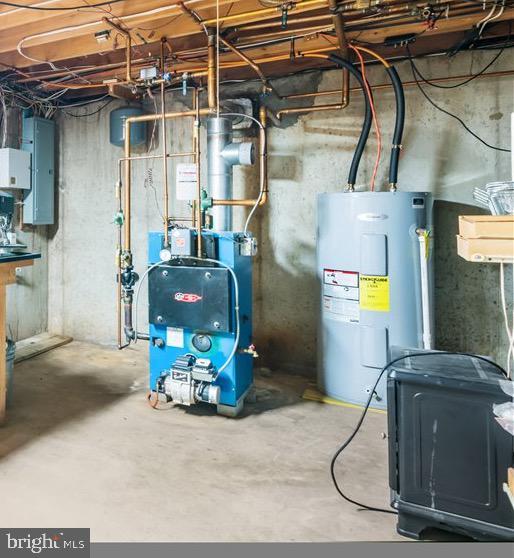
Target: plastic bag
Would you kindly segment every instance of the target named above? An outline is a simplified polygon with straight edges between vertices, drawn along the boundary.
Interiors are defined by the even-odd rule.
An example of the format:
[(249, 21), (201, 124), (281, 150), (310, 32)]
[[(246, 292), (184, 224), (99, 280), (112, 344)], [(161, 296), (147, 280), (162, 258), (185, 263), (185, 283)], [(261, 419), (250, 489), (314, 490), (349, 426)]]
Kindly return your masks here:
[(501, 404), (493, 404), (493, 411), (495, 415), (495, 418), (502, 428), (514, 436), (514, 402), (509, 402)]

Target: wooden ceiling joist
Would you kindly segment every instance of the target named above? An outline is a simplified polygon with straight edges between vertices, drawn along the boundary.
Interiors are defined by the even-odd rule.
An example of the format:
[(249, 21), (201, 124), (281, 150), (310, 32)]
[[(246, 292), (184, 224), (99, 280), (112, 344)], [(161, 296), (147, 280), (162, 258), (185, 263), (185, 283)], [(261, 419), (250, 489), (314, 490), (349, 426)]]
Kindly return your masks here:
[[(48, 80), (66, 78), (67, 68), (72, 68), (85, 79), (73, 77), (74, 84), (86, 81), (98, 84), (103, 80), (115, 77), (124, 80), (125, 38), (107, 25), (104, 18), (110, 18), (117, 25), (130, 32), (134, 74), (137, 78), (139, 68), (155, 64), (159, 54), (161, 37), (167, 37), (174, 53), (168, 57), (168, 68), (177, 73), (194, 71), (204, 66), (206, 57), (206, 43), (204, 26), (215, 26), (218, 11), (220, 28), (227, 38), (253, 60), (265, 65), (268, 58), (283, 57), (283, 62), (270, 64), (270, 72), (286, 71), (289, 53), (331, 47), (337, 51), (337, 44), (327, 0), (297, 0), (289, 5), (287, 30), (282, 28), (280, 6), (272, 7), (260, 0), (126, 0), (99, 7), (87, 7), (99, 0), (17, 0), (26, 5), (67, 8), (84, 4), (84, 9), (69, 11), (39, 11), (0, 5), (0, 62), (5, 66), (19, 68), (24, 74)], [(411, 34), (422, 36), (425, 52), (438, 51), (438, 36), (458, 36), (478, 23), (490, 9), (491, 0), (483, 11), (480, 4), (466, 0), (434, 0), (430, 2), (389, 0), (369, 3), (375, 7), (367, 11), (354, 0), (340, 0), (348, 39), (380, 44), (388, 37)], [(241, 68), (242, 76), (250, 75), (238, 56), (222, 48), (222, 67)], [(495, 18), (495, 25), (514, 18), (512, 6), (508, 4)], [(98, 41), (94, 33), (110, 30), (107, 40)], [(431, 10), (439, 15), (432, 23), (427, 14)], [(303, 63), (297, 59), (290, 66), (300, 70)], [(30, 78), (19, 76), (24, 83), (31, 83)], [(305, 61), (302, 66), (309, 67), (313, 63)]]

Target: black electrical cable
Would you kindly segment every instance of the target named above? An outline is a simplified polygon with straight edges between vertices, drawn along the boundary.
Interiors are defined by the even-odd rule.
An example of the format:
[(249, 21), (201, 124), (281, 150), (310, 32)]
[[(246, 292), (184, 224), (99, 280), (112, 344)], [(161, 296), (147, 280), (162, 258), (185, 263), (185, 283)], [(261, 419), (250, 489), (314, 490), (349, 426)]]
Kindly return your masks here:
[(84, 4), (79, 6), (65, 7), (47, 7), (35, 6), (19, 4), (12, 2), (4, 1), (0, 1), (0, 5), (3, 5), (16, 8), (27, 9), (41, 11), (70, 11), (82, 9), (87, 8), (95, 8), (124, 1), (126, 0), (111, 0), (109, 1), (105, 1), (93, 4)]
[(89, 113), (81, 114), (74, 114), (68, 111), (64, 110), (65, 106), (63, 107), (58, 107), (67, 115), (76, 118), (80, 118), (92, 116), (99, 113), (105, 108), (112, 102), (114, 101), (114, 98), (110, 98), (112, 99), (107, 100), (104, 104), (97, 109)]
[(410, 63), (413, 77), (419, 90), (426, 99), (434, 108), (458, 121), (465, 130), (481, 143), (487, 147), (494, 150), (508, 153), (512, 150), (491, 145), (471, 130), (461, 118), (437, 105), (429, 96), (422, 87), (419, 81), (408, 45), (407, 44), (408, 59)]
[(411, 60), (411, 64), (412, 64), (416, 73), (421, 80), (426, 84), (436, 88), (445, 89), (452, 89), (460, 87), (469, 83), (483, 74), (498, 60), (503, 53), (506, 47), (500, 48), (500, 50), (487, 65), (483, 67), (480, 71), (461, 82), (456, 84), (450, 85), (442, 85), (432, 82), (423, 76), (418, 67), (414, 64), (414, 60)]
[(392, 360), (384, 366), (380, 372), (374, 385), (370, 392), (369, 396), (362, 413), (354, 429), (348, 438), (340, 446), (335, 453), (331, 461), (330, 468), (330, 472), (333, 483), (337, 491), (343, 499), (354, 505), (369, 511), (374, 511), (397, 515), (397, 511), (367, 505), (357, 501), (349, 497), (343, 492), (335, 474), (335, 466), (338, 459), (341, 454), (350, 444), (356, 436), (362, 425), (368, 411), (377, 387), (383, 375), (390, 367), (399, 362), (409, 358), (444, 355), (455, 356), (466, 356), (480, 360), (489, 364), (496, 368), (503, 376), (508, 379), (508, 375), (504, 368), (492, 361), (484, 357), (470, 353), (462, 352), (440, 351), (432, 351), (430, 352), (420, 352), (403, 355)]
[(352, 160), (348, 177), (348, 185), (353, 187), (356, 183), (356, 179), (359, 166), (368, 138), (372, 123), (372, 115), (370, 103), (361, 73), (349, 62), (333, 54), (330, 54), (327, 59), (338, 65), (339, 67), (347, 69), (357, 80), (363, 92), (365, 105), (365, 113), (363, 125), (359, 139)]

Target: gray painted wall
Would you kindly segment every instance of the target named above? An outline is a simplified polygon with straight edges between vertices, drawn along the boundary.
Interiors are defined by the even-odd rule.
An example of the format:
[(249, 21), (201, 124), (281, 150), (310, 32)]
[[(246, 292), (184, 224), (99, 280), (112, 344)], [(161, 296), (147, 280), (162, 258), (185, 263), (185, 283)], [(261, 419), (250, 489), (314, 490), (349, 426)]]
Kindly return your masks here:
[[(35, 260), (34, 265), (30, 267), (19, 268), (17, 272), (17, 283), (7, 287), (7, 335), (16, 341), (28, 338), (47, 330), (48, 316), (48, 266), (47, 249), (48, 227), (37, 227), (26, 225), (22, 226), (17, 218), (15, 227), (18, 241), (27, 245), (30, 250), (42, 253), (42, 260)], [(6, 146), (16, 148), (20, 147), (20, 110), (14, 109), (8, 109)], [(20, 201), (23, 195), (19, 191), (15, 193)]]
[[(347, 170), (362, 120), (361, 94), (355, 93), (350, 107), (344, 111), (311, 113), (297, 119), (291, 117), (269, 131), (270, 204), (261, 212), (251, 228), (259, 235), (260, 247), (255, 276), (255, 336), (262, 364), (297, 371), (313, 371), (315, 364), (318, 289), (315, 277), (315, 201), (317, 192), (340, 190), (346, 183)], [(469, 350), (491, 355), (505, 363), (507, 343), (499, 303), (498, 266), (467, 263), (456, 256), (455, 239), (458, 214), (476, 212), (471, 195), (473, 187), (493, 180), (510, 179), (510, 156), (481, 146), (453, 120), (431, 107), (415, 87), (406, 88), (407, 120), (400, 171), (401, 189), (433, 192), (436, 198), (435, 239), (437, 344), (439, 348)], [(49, 244), (50, 303), (49, 308), (49, 330), (76, 338), (110, 344), (115, 340), (115, 262), (116, 231), (111, 219), (117, 206), (113, 195), (116, 178), (116, 161), (123, 151), (108, 144), (108, 115), (110, 108), (89, 118), (58, 117), (60, 141), (59, 226)], [(437, 103), (463, 117), (470, 126), (493, 144), (510, 147), (510, 114), (514, 109), (513, 78), (481, 79), (459, 89), (444, 90), (425, 87)], [(147, 162), (134, 166), (134, 253), (138, 271), (145, 269), (146, 231), (161, 227), (155, 197), (161, 198), (160, 162), (154, 162), (154, 190), (146, 179)], [(426, 76), (457, 75), (479, 70), (495, 53), (463, 54), (452, 60), (437, 56), (419, 63)], [(278, 81), (277, 88), (283, 95), (295, 91), (336, 89), (340, 85), (340, 72), (332, 71)], [(381, 90), (374, 94), (386, 146), (377, 184), (386, 185), (388, 151), (394, 119), (394, 98), (391, 90)], [(184, 120), (169, 125), (172, 151), (189, 150), (190, 124)], [(235, 196), (252, 195), (257, 191), (256, 169), (237, 169)], [(375, 138), (371, 138), (361, 168), (359, 187), (368, 185), (375, 154)], [(368, 77), (373, 84), (388, 81), (381, 67), (370, 68)], [(178, 92), (168, 102), (176, 111), (184, 107)], [(407, 63), (401, 63), (398, 68), (404, 80), (412, 79)], [(185, 204), (176, 203), (173, 213), (179, 216), (187, 215)], [(507, 54), (492, 69), (510, 69)], [(236, 209), (236, 225), (243, 220), (244, 210)], [(509, 270), (507, 285), (512, 292), (512, 275)], [(140, 308), (140, 323), (144, 324), (144, 314)], [(155, 153), (160, 149), (154, 141)]]

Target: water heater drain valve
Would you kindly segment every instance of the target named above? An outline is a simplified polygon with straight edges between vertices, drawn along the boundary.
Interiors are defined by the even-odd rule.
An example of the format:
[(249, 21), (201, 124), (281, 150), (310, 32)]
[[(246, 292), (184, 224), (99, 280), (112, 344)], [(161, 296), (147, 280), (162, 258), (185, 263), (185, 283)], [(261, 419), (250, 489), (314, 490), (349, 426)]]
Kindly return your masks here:
[(202, 402), (218, 405), (220, 397), (220, 387), (213, 384), (217, 375), (217, 371), (215, 367), (209, 359), (200, 359), (189, 353), (178, 358), (172, 366), (169, 372), (162, 377), (160, 382), (160, 388), (164, 393), (169, 401), (179, 404), (189, 406)]

